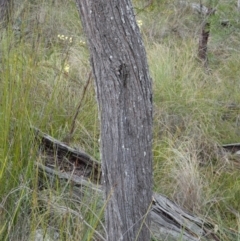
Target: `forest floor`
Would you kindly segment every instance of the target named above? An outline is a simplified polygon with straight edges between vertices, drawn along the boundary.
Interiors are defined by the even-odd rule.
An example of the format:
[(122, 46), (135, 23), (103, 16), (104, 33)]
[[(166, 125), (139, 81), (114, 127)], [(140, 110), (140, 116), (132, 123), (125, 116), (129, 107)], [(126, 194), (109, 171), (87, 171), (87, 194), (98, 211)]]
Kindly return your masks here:
[[(59, 240), (94, 240), (94, 232), (101, 223), (103, 211), (98, 209), (96, 202), (85, 201), (76, 205), (75, 199), (66, 194), (67, 187), (62, 187), (58, 182), (53, 184), (46, 181), (45, 186), (52, 187), (39, 190), (40, 175), (35, 163), (41, 163), (43, 159), (39, 156), (35, 143), (35, 135), (31, 127), (34, 126), (74, 148), (82, 149), (100, 162), (99, 143), (99, 125), (98, 112), (94, 90), (94, 82), (89, 62), (89, 53), (78, 13), (74, 1), (28, 1), (18, 0), (15, 5), (14, 26), (7, 31), (1, 30), (0, 43), (0, 168), (0, 240), (33, 240), (36, 233), (46, 233), (49, 228), (57, 231)], [(216, 8), (215, 14), (208, 18), (210, 29), (207, 54), (208, 58), (207, 69), (198, 58), (198, 46), (201, 29), (206, 17), (193, 11), (190, 0), (187, 5), (180, 1), (150, 1), (148, 7), (145, 0), (134, 0), (134, 6), (137, 21), (143, 37), (154, 87), (154, 139), (153, 143), (154, 165), (154, 191), (165, 195), (187, 211), (209, 220), (223, 233), (226, 241), (237, 241), (228, 234), (229, 230), (240, 234), (240, 156), (237, 149), (232, 152), (226, 151), (221, 145), (240, 142), (240, 16), (235, 1), (202, 1), (205, 6)], [(57, 205), (60, 209), (53, 209)]]

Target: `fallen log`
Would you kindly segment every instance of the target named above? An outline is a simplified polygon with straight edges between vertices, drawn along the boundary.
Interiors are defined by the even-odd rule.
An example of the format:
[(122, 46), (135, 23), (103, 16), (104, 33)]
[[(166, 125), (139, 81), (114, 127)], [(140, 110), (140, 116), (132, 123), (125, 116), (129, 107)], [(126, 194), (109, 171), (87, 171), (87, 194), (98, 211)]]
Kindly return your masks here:
[(240, 143), (232, 143), (228, 144), (224, 144), (222, 145), (223, 149), (225, 149), (227, 151), (232, 153), (233, 154), (240, 154)]
[[(100, 183), (101, 173), (101, 164), (89, 155), (81, 150), (76, 150), (70, 147), (37, 129), (35, 129), (36, 136), (40, 147), (40, 154), (43, 158), (44, 163), (37, 163), (39, 170), (51, 179), (56, 178), (72, 184), (75, 195), (82, 196), (86, 196), (89, 190), (99, 197), (99, 208), (104, 205), (103, 197)], [(154, 193), (152, 199), (152, 205), (150, 213), (151, 217), (151, 232), (154, 240), (160, 240), (175, 241), (179, 240), (184, 241), (194, 241), (205, 240), (220, 241), (218, 230), (217, 231), (215, 225), (201, 218), (187, 212), (163, 195)]]
[(33, 128), (37, 139), (38, 143), (40, 143), (40, 152), (41, 156), (45, 158), (45, 165), (51, 168), (56, 168), (62, 171), (67, 172), (71, 172), (71, 174), (74, 169), (74, 174), (78, 176), (83, 176), (90, 179), (94, 183), (98, 182), (101, 178), (101, 166), (99, 162), (89, 155), (83, 151), (72, 148), (62, 142), (57, 140), (36, 128)]

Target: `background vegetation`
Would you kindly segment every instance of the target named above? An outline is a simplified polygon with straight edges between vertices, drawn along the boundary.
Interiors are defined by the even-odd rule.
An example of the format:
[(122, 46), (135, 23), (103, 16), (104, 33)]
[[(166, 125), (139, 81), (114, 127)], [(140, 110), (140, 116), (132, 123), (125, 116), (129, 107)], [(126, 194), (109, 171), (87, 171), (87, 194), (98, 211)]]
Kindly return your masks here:
[[(96, 202), (83, 201), (79, 204), (64, 188), (58, 187), (38, 190), (38, 170), (34, 164), (41, 161), (34, 143), (34, 134), (30, 126), (34, 126), (74, 147), (83, 149), (99, 160), (99, 126), (93, 79), (84, 91), (90, 73), (89, 54), (76, 7), (74, 1), (24, 1), (18, 0), (15, 5), (14, 25), (0, 32), (0, 185), (0, 240), (34, 240), (37, 233), (43, 232), (46, 238), (57, 236), (61, 240), (93, 240), (93, 230), (101, 224), (102, 211), (97, 213)], [(210, 18), (211, 28), (208, 50), (209, 67), (207, 71), (197, 59), (198, 38), (204, 16), (195, 14), (189, 6), (179, 1), (165, 1), (155, 0), (145, 8), (148, 2), (143, 0), (134, 0), (136, 15), (144, 40), (154, 86), (154, 191), (164, 194), (178, 203), (187, 210), (212, 221), (224, 234), (224, 240), (232, 240), (229, 230), (240, 232), (240, 156), (226, 153), (219, 147), (224, 143), (238, 142), (240, 135), (240, 84), (239, 80), (240, 68), (240, 17), (237, 7), (237, 1), (201, 1), (207, 6), (217, 8), (216, 14)], [(69, 136), (75, 116), (83, 94), (84, 95), (76, 122), (73, 135)], [(230, 20), (227, 26), (222, 25), (221, 20)]]

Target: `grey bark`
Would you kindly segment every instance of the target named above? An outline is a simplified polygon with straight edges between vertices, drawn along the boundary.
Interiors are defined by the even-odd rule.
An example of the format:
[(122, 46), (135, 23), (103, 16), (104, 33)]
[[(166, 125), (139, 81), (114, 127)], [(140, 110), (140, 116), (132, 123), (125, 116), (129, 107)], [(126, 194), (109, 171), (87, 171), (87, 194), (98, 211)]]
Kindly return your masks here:
[(12, 16), (13, 4), (13, 0), (0, 0), (0, 28), (4, 27), (8, 26), (7, 25), (11, 20)]
[(152, 198), (152, 93), (151, 80), (149, 74), (145, 51), (138, 27), (135, 20), (132, 5), (130, 0), (113, 0), (109, 1), (103, 0), (76, 0), (83, 26), (88, 39), (91, 56), (91, 62), (94, 75), (101, 123), (101, 148), (102, 170), (102, 179), (104, 194), (106, 205), (105, 217), (108, 236), (108, 240), (113, 241), (127, 240), (131, 241), (133, 240), (146, 241), (150, 239), (150, 219), (148, 213), (150, 209)]

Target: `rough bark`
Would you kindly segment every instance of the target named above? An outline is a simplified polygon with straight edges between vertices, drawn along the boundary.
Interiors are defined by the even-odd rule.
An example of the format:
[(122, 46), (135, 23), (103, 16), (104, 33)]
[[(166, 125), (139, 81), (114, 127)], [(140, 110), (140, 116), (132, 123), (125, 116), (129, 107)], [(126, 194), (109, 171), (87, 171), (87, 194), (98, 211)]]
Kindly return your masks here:
[(76, 0), (83, 26), (87, 36), (90, 48), (92, 67), (95, 79), (97, 97), (101, 123), (101, 140), (102, 180), (105, 200), (107, 204), (105, 213), (106, 227), (108, 234), (108, 240), (112, 241), (117, 240), (133, 240), (146, 241), (150, 239), (150, 234), (149, 229), (150, 223), (150, 219), (147, 214), (150, 208), (152, 195), (152, 154), (151, 150), (152, 144), (152, 98), (151, 81), (148, 70), (145, 51), (138, 27), (135, 20), (132, 5), (130, 0), (113, 0), (109, 1), (103, 0)]

